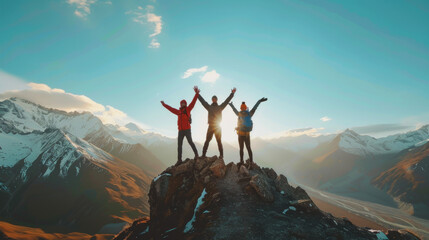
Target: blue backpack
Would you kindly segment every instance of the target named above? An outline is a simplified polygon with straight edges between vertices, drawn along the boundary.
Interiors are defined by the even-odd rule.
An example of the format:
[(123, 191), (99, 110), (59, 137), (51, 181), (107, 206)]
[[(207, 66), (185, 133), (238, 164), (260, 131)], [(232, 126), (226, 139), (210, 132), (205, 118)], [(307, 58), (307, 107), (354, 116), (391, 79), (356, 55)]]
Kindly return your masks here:
[(237, 130), (244, 132), (251, 132), (253, 128), (253, 122), (251, 118), (250, 112), (248, 111), (241, 111), (238, 118), (238, 125)]

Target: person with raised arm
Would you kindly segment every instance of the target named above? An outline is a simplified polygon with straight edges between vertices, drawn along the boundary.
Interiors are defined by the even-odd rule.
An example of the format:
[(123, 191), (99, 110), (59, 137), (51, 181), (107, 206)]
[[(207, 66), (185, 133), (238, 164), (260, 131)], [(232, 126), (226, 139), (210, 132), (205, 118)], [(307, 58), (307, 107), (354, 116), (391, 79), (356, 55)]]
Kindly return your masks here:
[(197, 98), (208, 112), (208, 126), (205, 143), (204, 142), (202, 157), (206, 157), (207, 150), (210, 142), (214, 134), (217, 142), (220, 155), (220, 158), (223, 158), (223, 147), (221, 139), (222, 133), (220, 125), (222, 118), (222, 112), (227, 105), (231, 100), (236, 92), (236, 88), (233, 88), (230, 95), (228, 97), (223, 103), (219, 105), (217, 96), (214, 95), (212, 98), (212, 103), (209, 105), (200, 94)]
[(253, 123), (252, 118), (256, 110), (261, 102), (267, 101), (267, 98), (261, 98), (250, 111), (244, 101), (240, 107), (240, 112), (236, 109), (232, 102), (229, 104), (234, 112), (238, 117), (236, 131), (238, 135), (238, 139), (240, 152), (240, 161), (239, 165), (244, 164), (243, 158), (244, 152), (244, 146), (245, 144), (248, 152), (249, 158), (250, 163), (253, 163), (253, 154), (251, 148), (250, 137), (250, 133), (253, 128)]
[(194, 87), (195, 95), (188, 107), (186, 100), (182, 100), (180, 103), (180, 108), (178, 109), (172, 107), (164, 103), (164, 101), (161, 101), (161, 104), (172, 113), (178, 116), (178, 122), (177, 120), (178, 128), (178, 160), (176, 166), (182, 163), (182, 150), (183, 140), (186, 136), (186, 138), (193, 151), (195, 155), (195, 159), (199, 158), (198, 157), (198, 152), (194, 143), (192, 139), (191, 128), (191, 124), (192, 120), (191, 116), (191, 112), (194, 107), (200, 91), (197, 86)]

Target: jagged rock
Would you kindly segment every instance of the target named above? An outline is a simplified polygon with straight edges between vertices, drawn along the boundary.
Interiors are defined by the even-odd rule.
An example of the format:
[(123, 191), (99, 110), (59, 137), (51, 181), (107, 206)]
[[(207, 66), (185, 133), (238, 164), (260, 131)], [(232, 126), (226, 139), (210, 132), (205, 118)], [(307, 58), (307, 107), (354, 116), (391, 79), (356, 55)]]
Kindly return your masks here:
[(251, 179), (249, 183), (260, 197), (266, 201), (268, 201), (270, 202), (274, 200), (274, 197), (270, 189), (270, 187), (266, 180), (258, 174), (255, 174)]
[(186, 159), (183, 163), (179, 165), (175, 168), (174, 173), (176, 175), (191, 171), (194, 167), (195, 160), (193, 159)]
[[(256, 164), (248, 162), (239, 168), (233, 163), (229, 163), (226, 167), (222, 159), (215, 157), (192, 160), (187, 159), (182, 165), (169, 168), (153, 181), (149, 192), (150, 214), (150, 219), (139, 219), (130, 227), (122, 231), (115, 239), (120, 240), (155, 239), (233, 239), (237, 240), (280, 239), (377, 239), (377, 235), (367, 229), (358, 227), (352, 224), (346, 219), (336, 218), (329, 214), (320, 211), (304, 190), (299, 187), (295, 188), (289, 185), (285, 176), (276, 174), (273, 169), (262, 169)], [(391, 239), (416, 239), (411, 235), (398, 231), (390, 231)], [(397, 235), (401, 237), (392, 238)]]
[(271, 168), (262, 168), (262, 169), (270, 179), (274, 179), (273, 180), (277, 178), (277, 173)]
[(212, 170), (213, 175), (219, 178), (223, 177), (225, 173), (225, 165), (223, 159), (217, 159), (210, 167), (211, 172)]
[(287, 178), (282, 174), (281, 174), (275, 178), (275, 184), (276, 190), (280, 192), (282, 191), (286, 192), (290, 190), (291, 188), (291, 187), (288, 183)]
[(242, 165), (242, 167), (241, 165), (239, 171), (242, 176), (249, 176), (249, 171), (246, 167)]

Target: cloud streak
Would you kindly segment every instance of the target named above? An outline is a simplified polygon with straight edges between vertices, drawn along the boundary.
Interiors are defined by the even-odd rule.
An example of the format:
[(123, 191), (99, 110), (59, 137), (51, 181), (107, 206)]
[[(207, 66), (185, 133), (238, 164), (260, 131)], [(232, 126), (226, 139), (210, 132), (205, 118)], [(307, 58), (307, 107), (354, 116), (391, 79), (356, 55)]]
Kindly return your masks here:
[(191, 68), (185, 71), (184, 75), (181, 77), (184, 79), (191, 77), (193, 74), (202, 72), (206, 72), (208, 68), (208, 66), (202, 66), (204, 67), (196, 68)]

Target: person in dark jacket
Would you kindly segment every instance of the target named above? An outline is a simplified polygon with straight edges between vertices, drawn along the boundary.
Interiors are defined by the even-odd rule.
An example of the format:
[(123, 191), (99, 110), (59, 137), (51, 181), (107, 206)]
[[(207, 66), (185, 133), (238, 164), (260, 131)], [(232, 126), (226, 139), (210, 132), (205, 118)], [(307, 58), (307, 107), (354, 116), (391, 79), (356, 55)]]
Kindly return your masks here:
[(176, 165), (182, 164), (182, 150), (183, 140), (185, 136), (192, 149), (195, 155), (195, 159), (199, 158), (198, 157), (198, 152), (194, 143), (192, 139), (191, 130), (191, 112), (194, 107), (200, 91), (196, 85), (194, 88), (195, 95), (191, 103), (190, 103), (188, 107), (185, 99), (180, 102), (180, 108), (176, 109), (164, 103), (164, 101), (161, 101), (161, 104), (167, 109), (174, 114), (178, 116), (178, 123), (177, 121), (178, 127), (178, 160)]
[(210, 142), (213, 136), (215, 136), (220, 154), (220, 158), (223, 158), (223, 148), (221, 140), (221, 130), (220, 123), (222, 119), (222, 112), (227, 105), (231, 100), (236, 92), (236, 88), (233, 88), (229, 96), (220, 106), (217, 102), (218, 100), (216, 96), (212, 96), (212, 103), (213, 104), (209, 105), (200, 94), (198, 98), (201, 103), (206, 109), (208, 112), (208, 128), (205, 142), (203, 148), (203, 152), (202, 157), (206, 157), (207, 150)]
[[(250, 162), (253, 163), (253, 154), (251, 149), (250, 138), (250, 131), (245, 131), (238, 126), (237, 126), (236, 130), (237, 130), (239, 146), (240, 150), (240, 165), (244, 164), (243, 158), (244, 152), (244, 145), (245, 143), (248, 153)], [(246, 102), (242, 102), (242, 104), (240, 107), (240, 112), (236, 109), (232, 102), (229, 104), (234, 112), (239, 118), (238, 121), (238, 125), (241, 125), (240, 121), (244, 118), (248, 116), (253, 117), (254, 114), (260, 103), (263, 102), (267, 101), (267, 98), (261, 98), (249, 112), (248, 108), (245, 103)]]

